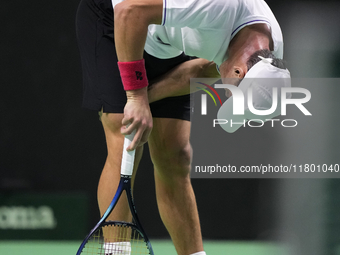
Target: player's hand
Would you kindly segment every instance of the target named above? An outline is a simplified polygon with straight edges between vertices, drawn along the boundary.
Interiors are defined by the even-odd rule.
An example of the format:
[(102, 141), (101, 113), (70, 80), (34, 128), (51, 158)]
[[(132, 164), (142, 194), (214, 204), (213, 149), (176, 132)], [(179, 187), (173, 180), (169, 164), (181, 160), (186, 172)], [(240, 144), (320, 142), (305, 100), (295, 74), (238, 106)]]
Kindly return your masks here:
[(127, 102), (124, 109), (124, 116), (122, 120), (122, 124), (121, 133), (125, 135), (131, 134), (133, 130), (137, 130), (135, 136), (130, 146), (126, 149), (129, 151), (133, 150), (147, 142), (149, 136), (151, 132), (153, 124), (152, 116), (150, 110), (147, 94), (147, 87), (142, 89), (133, 91), (127, 91)]

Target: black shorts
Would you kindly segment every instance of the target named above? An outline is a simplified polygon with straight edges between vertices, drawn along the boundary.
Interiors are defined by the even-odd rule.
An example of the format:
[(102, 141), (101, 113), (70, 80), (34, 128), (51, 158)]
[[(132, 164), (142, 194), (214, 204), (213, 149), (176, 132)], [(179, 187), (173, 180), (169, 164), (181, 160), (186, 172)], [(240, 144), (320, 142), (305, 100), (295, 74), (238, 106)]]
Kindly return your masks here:
[[(117, 63), (118, 61), (115, 49), (113, 25), (113, 9), (111, 0), (82, 0), (79, 5), (76, 20), (76, 27), (78, 43), (81, 57), (83, 76), (83, 107), (98, 111), (102, 110), (108, 113), (123, 113), (124, 107), (126, 103), (126, 94), (123, 87)], [(150, 107), (153, 117), (166, 118), (173, 118), (186, 120), (190, 120), (190, 115), (191, 107), (189, 94), (184, 96), (166, 98), (150, 104)], [(159, 59), (144, 52), (145, 63), (148, 79), (151, 80), (163, 74), (183, 62), (190, 60), (190, 57), (183, 54), (177, 57), (169, 59)]]

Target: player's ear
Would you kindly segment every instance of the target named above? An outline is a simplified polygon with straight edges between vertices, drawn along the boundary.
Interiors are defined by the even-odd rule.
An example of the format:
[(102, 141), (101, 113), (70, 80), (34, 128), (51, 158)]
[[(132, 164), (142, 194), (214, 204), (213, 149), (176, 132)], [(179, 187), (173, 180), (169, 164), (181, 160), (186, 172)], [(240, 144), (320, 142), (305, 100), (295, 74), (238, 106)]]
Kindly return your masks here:
[(246, 73), (242, 68), (238, 66), (234, 66), (233, 75), (234, 73), (235, 78), (242, 78), (244, 77)]

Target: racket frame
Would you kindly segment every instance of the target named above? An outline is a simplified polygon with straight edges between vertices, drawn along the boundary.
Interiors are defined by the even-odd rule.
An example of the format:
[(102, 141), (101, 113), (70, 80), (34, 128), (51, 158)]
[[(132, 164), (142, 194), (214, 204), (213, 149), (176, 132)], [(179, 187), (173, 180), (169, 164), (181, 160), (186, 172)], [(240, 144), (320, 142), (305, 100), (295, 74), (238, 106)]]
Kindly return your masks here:
[[(116, 223), (119, 224), (125, 224), (128, 226), (133, 226), (140, 231), (139, 232), (143, 238), (150, 253), (150, 255), (154, 255), (152, 247), (150, 242), (138, 218), (137, 213), (133, 199), (132, 195), (131, 186), (131, 179), (135, 154), (135, 151), (126, 152), (126, 149), (129, 145), (133, 139), (134, 133), (130, 135), (125, 136), (123, 150), (120, 181), (116, 192), (110, 204), (100, 220), (99, 221), (86, 237), (80, 246), (76, 254), (77, 255), (81, 255), (83, 249), (88, 241), (99, 228), (107, 225)], [(104, 222), (108, 217), (116, 205), (124, 190), (125, 190), (131, 214), (133, 219), (135, 223), (131, 223), (120, 221), (112, 221)]]

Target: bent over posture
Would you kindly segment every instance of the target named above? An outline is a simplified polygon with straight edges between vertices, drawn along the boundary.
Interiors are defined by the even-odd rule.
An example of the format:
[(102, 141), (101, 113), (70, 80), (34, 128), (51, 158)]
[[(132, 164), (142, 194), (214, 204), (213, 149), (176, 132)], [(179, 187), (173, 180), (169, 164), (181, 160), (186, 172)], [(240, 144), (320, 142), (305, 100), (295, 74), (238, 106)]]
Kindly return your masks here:
[[(148, 142), (154, 171), (157, 201), (161, 218), (167, 229), (179, 255), (204, 255), (200, 226), (195, 198), (190, 179), (191, 147), (189, 142), (190, 130), (190, 96), (189, 79), (195, 77), (219, 77), (218, 69), (222, 77), (243, 78), (251, 67), (261, 60), (258, 56), (274, 58), (282, 58), (283, 46), (281, 30), (272, 12), (263, 0), (243, 0), (239, 1), (229, 0), (124, 0), (82, 0), (77, 11), (77, 34), (82, 62), (84, 85), (83, 106), (99, 112), (106, 137), (108, 156), (98, 185), (98, 200), (100, 212), (104, 213), (118, 184), (124, 135), (136, 130), (136, 135), (128, 150), (136, 149), (135, 172), (141, 157), (144, 143)], [(117, 220), (129, 220), (127, 201), (122, 199), (109, 218)]]

